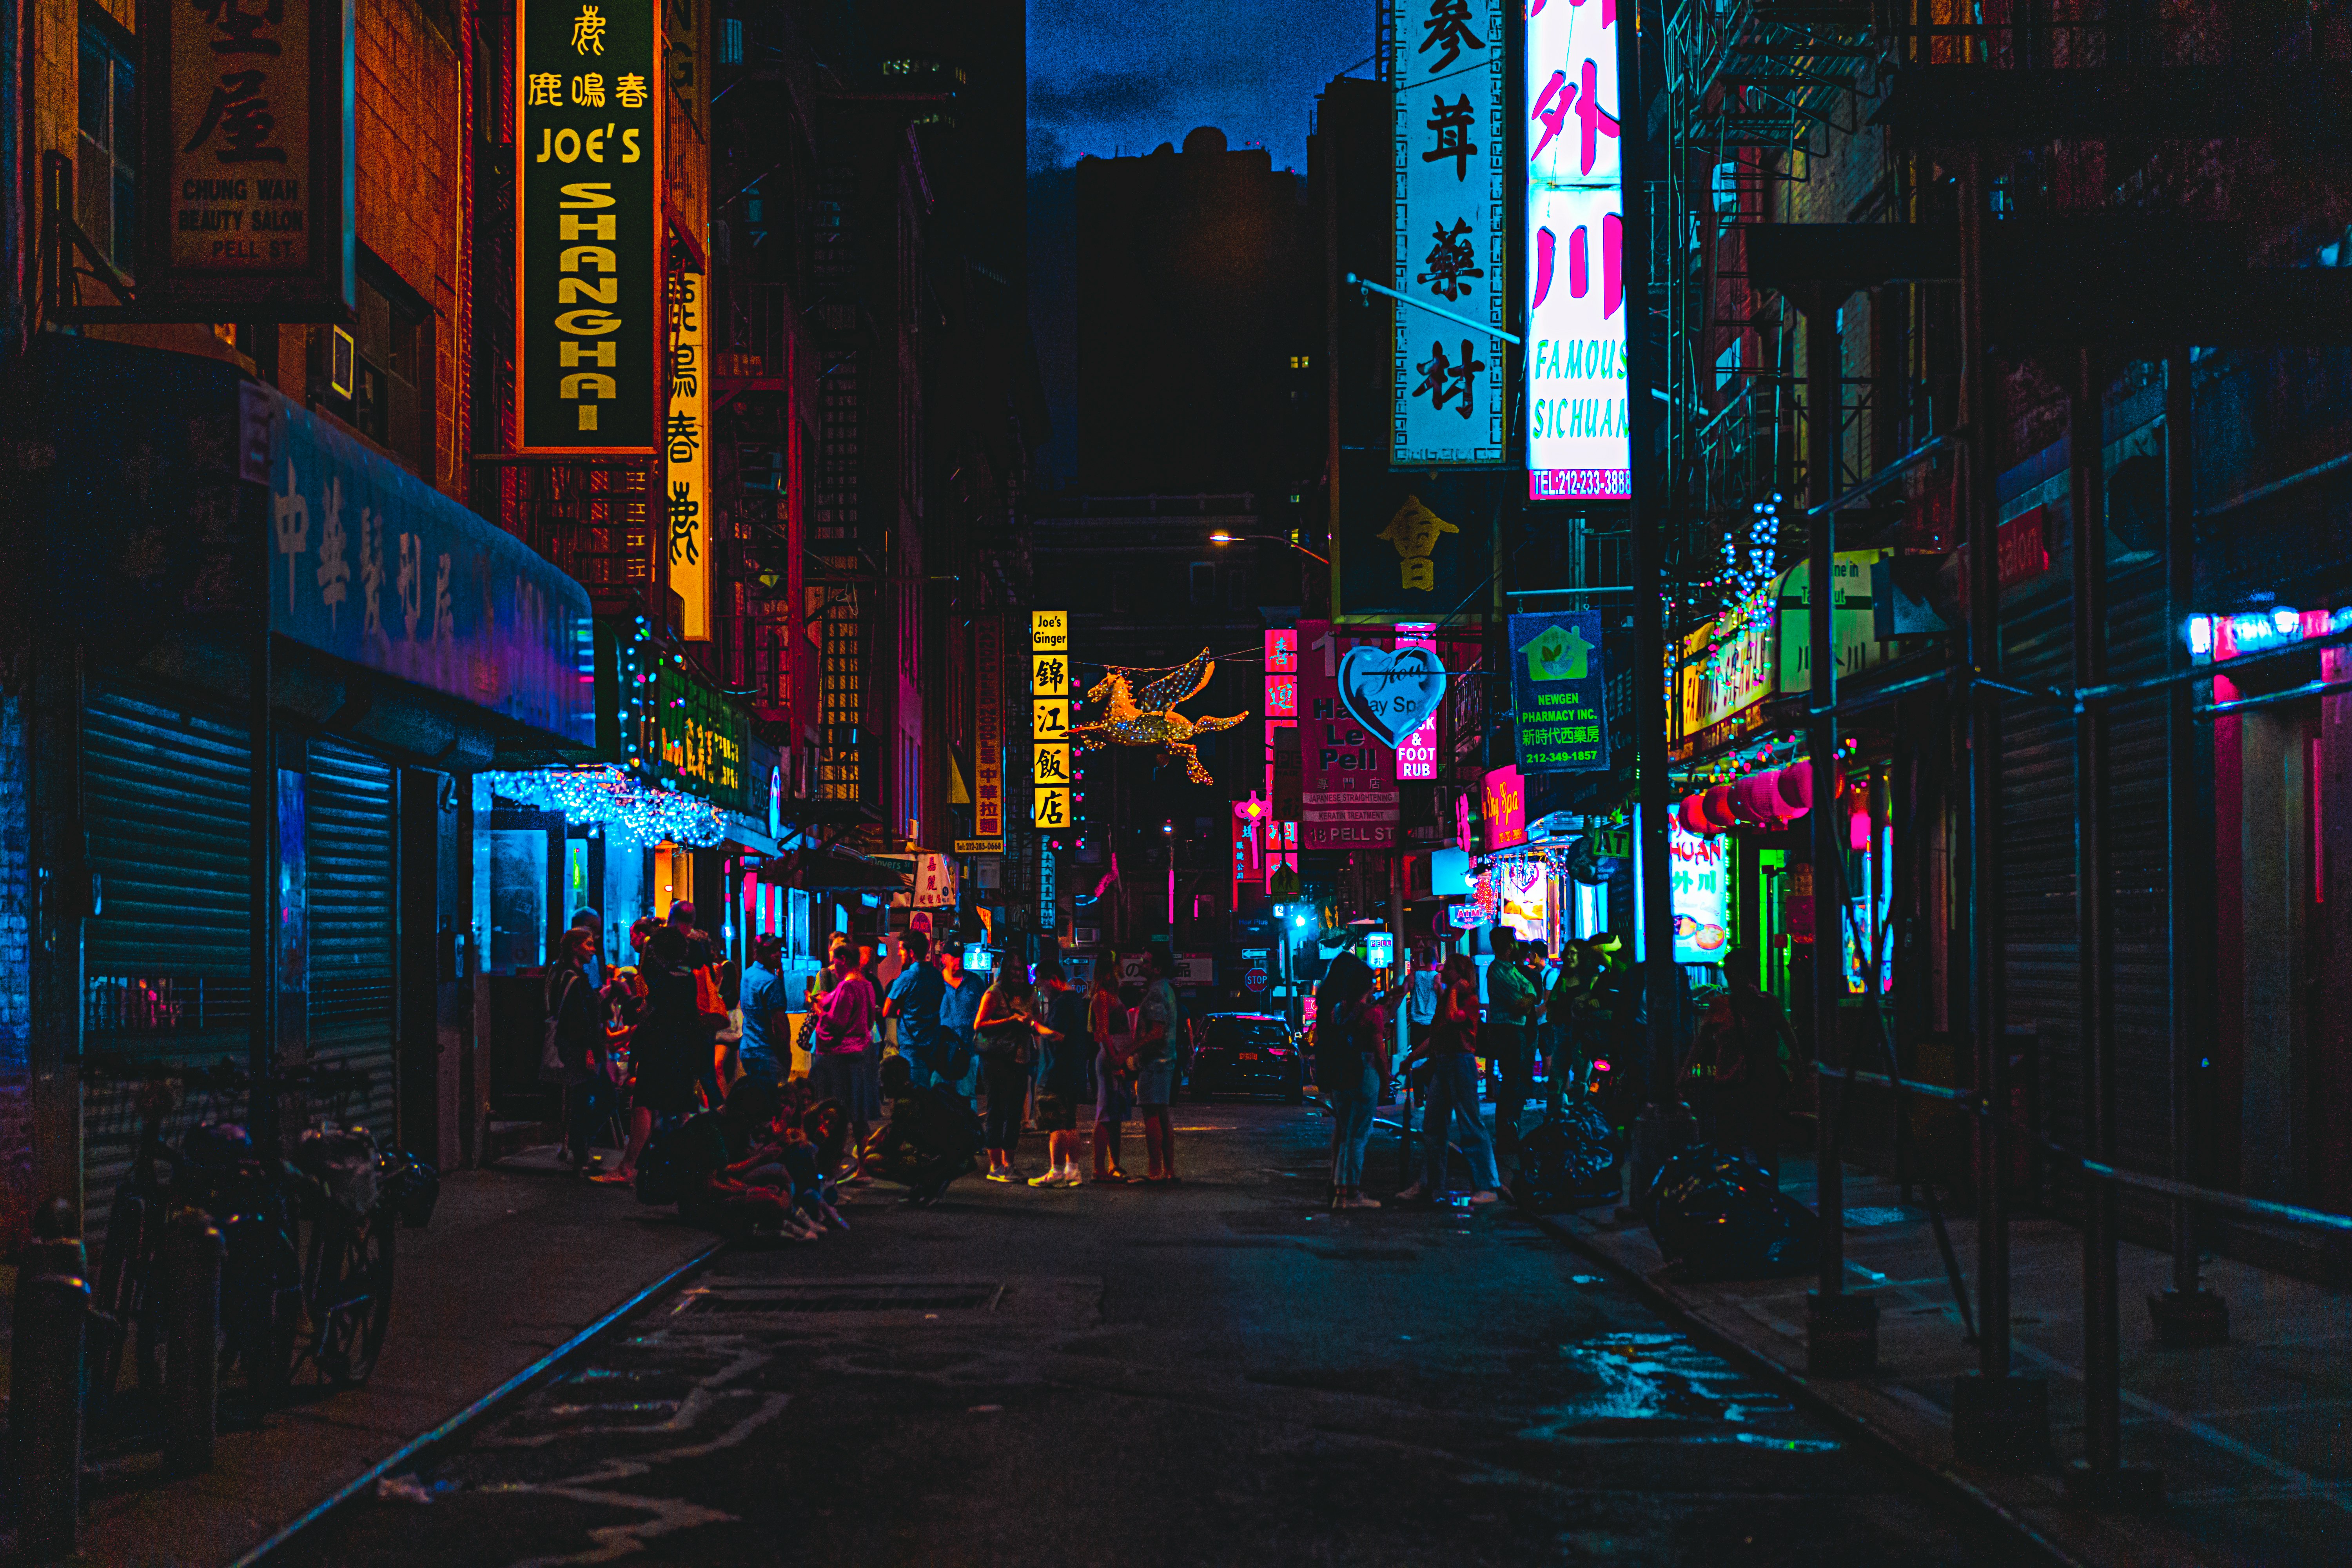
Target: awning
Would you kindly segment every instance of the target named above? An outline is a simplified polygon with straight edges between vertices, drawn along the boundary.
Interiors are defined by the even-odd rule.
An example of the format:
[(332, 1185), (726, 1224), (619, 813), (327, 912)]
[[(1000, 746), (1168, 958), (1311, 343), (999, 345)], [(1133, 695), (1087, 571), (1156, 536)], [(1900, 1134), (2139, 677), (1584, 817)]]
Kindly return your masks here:
[[(0, 416), (18, 460), (0, 504), (40, 553), (33, 586), (45, 625), (73, 629), (110, 658), (131, 659), (173, 638), (233, 648), (265, 609), (278, 637), (325, 656), (320, 668), (352, 672), (336, 713), (342, 722), (387, 699), (359, 670), (431, 693), (441, 711), (478, 714), (486, 731), (583, 747), (595, 743), (593, 625), (586, 593), (548, 561), (378, 452), (224, 362), (91, 339), (44, 333), (14, 369)], [(210, 676), (203, 656), (183, 653), (179, 661), (201, 684)], [(300, 680), (289, 681), (279, 700), (300, 704)]]

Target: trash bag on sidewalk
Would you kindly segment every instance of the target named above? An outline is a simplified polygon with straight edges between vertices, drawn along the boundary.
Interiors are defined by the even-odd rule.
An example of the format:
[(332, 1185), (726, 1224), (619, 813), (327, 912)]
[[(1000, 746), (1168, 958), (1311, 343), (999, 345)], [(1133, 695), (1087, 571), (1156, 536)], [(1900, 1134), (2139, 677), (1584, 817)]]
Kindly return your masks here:
[(1522, 1201), (1536, 1212), (1559, 1212), (1617, 1194), (1617, 1155), (1606, 1121), (1590, 1099), (1580, 1098), (1551, 1115), (1522, 1139), (1518, 1185)]
[(1688, 1279), (1715, 1279), (1767, 1278), (1804, 1272), (1816, 1265), (1820, 1226), (1815, 1213), (1780, 1193), (1774, 1180), (1751, 1163), (1706, 1144), (1693, 1144), (1664, 1161), (1651, 1186), (1650, 1230), (1667, 1259), (1681, 1261)]

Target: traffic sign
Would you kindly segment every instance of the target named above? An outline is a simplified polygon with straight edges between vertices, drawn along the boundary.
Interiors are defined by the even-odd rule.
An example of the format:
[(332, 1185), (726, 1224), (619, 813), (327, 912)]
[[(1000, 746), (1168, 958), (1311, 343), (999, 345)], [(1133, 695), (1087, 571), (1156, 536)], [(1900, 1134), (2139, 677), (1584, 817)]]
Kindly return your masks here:
[(1244, 988), (1251, 993), (1263, 993), (1266, 988), (1269, 977), (1266, 971), (1261, 967), (1254, 967), (1245, 972), (1244, 978)]

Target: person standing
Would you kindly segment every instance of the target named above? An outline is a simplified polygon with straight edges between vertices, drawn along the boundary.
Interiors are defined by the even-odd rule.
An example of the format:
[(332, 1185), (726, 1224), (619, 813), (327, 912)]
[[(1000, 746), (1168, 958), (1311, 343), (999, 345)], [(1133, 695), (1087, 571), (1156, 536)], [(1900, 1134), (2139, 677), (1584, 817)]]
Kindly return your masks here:
[(1099, 1184), (1128, 1184), (1135, 1181), (1118, 1163), (1123, 1124), (1134, 1110), (1131, 1014), (1119, 995), (1117, 957), (1104, 952), (1095, 962), (1087, 1004), (1087, 1032), (1096, 1045), (1097, 1097), (1093, 1141), (1093, 1179)]
[(707, 1061), (709, 1047), (698, 1009), (696, 978), (687, 967), (687, 942), (677, 925), (664, 925), (649, 933), (637, 975), (643, 993), (631, 1038), (632, 1079), (629, 1141), (618, 1169), (596, 1180), (615, 1183), (634, 1183), (636, 1167), (657, 1118), (682, 1116), (694, 1110), (698, 1053)]
[(940, 1011), (946, 991), (940, 972), (929, 963), (929, 939), (926, 932), (910, 929), (901, 933), (898, 940), (899, 965), (886, 997), (885, 1018), (896, 1021), (898, 1053), (908, 1058), (917, 1082), (929, 1083), (939, 1066), (942, 1037)]
[(1135, 1096), (1146, 1139), (1148, 1173), (1143, 1181), (1149, 1184), (1170, 1184), (1177, 1182), (1170, 1108), (1172, 1099), (1183, 1017), (1170, 977), (1170, 961), (1163, 952), (1153, 948), (1147, 958), (1149, 978), (1139, 1012), (1135, 1053), (1137, 1066)]
[(1496, 1101), (1495, 1143), (1500, 1156), (1516, 1158), (1520, 1140), (1520, 1117), (1532, 1090), (1532, 1064), (1528, 1026), (1539, 1006), (1538, 993), (1524, 964), (1517, 934), (1507, 927), (1497, 927), (1490, 933), (1494, 957), (1486, 971), (1487, 1026), (1481, 1037), (1486, 1057), (1495, 1063), (1498, 1085)]
[(592, 990), (602, 990), (607, 979), (601, 957), (602, 915), (596, 909), (584, 907), (575, 911), (572, 919), (571, 930), (584, 929), (598, 934), (598, 942), (590, 949), (583, 973)]
[(875, 1071), (872, 1035), (878, 1002), (872, 984), (860, 970), (856, 951), (845, 942), (834, 949), (832, 981), (822, 1000), (811, 1038), (811, 1089), (815, 1098), (839, 1100), (850, 1118), (854, 1146), (862, 1148), (871, 1124), (879, 1115), (878, 1082)]
[(1029, 1084), (1038, 1040), (1053, 1031), (1036, 1016), (1036, 997), (1024, 964), (1010, 962), (1002, 967), (982, 1000), (976, 1021), (987, 1100), (985, 1121), (989, 1168), (985, 1179), (1006, 1184), (1019, 1179), (1013, 1161), (1023, 1126)]
[(940, 1010), (942, 1058), (934, 1070), (933, 1086), (971, 1099), (975, 1089), (965, 1081), (975, 1072), (977, 1039), (975, 1025), (984, 984), (964, 969), (962, 945), (952, 942), (940, 945), (938, 962), (943, 987)]
[(608, 1106), (603, 1090), (611, 1086), (604, 1066), (607, 1044), (604, 1025), (604, 1011), (587, 973), (598, 947), (598, 931), (594, 923), (568, 929), (560, 942), (558, 963), (548, 972), (544, 990), (548, 1036), (555, 1055), (562, 1092), (568, 1159), (576, 1175), (589, 1174), (592, 1138)]
[(789, 997), (782, 973), (782, 937), (774, 933), (764, 933), (752, 939), (751, 965), (743, 972), (740, 994), (742, 1026), (740, 1060), (744, 1073), (775, 1088), (788, 1076), (791, 1064)]
[(1330, 1205), (1333, 1209), (1379, 1208), (1380, 1203), (1361, 1192), (1364, 1156), (1388, 1057), (1382, 1033), (1385, 1022), (1372, 970), (1350, 950), (1334, 958), (1316, 993), (1316, 1079), (1332, 1118), (1332, 1167)]
[(1037, 1007), (1050, 1029), (1041, 1036), (1035, 1116), (1037, 1127), (1047, 1134), (1049, 1169), (1027, 1184), (1038, 1187), (1074, 1187), (1082, 1184), (1076, 1159), (1079, 1142), (1077, 1109), (1085, 1096), (1087, 1071), (1096, 1051), (1089, 1027), (1087, 1001), (1068, 985), (1059, 962), (1041, 963), (1037, 986)]
[(1444, 993), (1425, 1049), (1432, 1065), (1423, 1129), (1423, 1172), (1421, 1179), (1396, 1195), (1399, 1202), (1441, 1198), (1446, 1190), (1449, 1121), (1470, 1163), (1476, 1186), (1470, 1200), (1476, 1205), (1496, 1200), (1500, 1180), (1492, 1145), (1478, 1110), (1475, 1055), (1480, 1041), (1475, 967), (1466, 955), (1448, 958), (1444, 973)]
[(1442, 993), (1436, 951), (1424, 948), (1414, 952), (1409, 961), (1405, 1001), (1408, 1048), (1417, 1055), (1435, 1020)]

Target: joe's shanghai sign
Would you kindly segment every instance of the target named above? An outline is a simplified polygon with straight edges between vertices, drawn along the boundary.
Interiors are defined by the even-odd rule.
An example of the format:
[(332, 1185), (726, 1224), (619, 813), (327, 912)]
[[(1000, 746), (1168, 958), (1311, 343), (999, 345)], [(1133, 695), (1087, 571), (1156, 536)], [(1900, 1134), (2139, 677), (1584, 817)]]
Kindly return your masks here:
[(145, 81), (161, 84), (161, 100), (145, 118), (145, 166), (163, 177), (142, 179), (141, 305), (215, 307), (224, 319), (341, 321), (355, 302), (353, 197), (354, 131), (348, 107), (354, 32), (352, 0), (145, 0), (138, 9)]
[(658, 347), (663, 329), (657, 279), (660, 94), (653, 0), (524, 0), (517, 21), (517, 411), (521, 451), (549, 453), (649, 454), (654, 448)]

